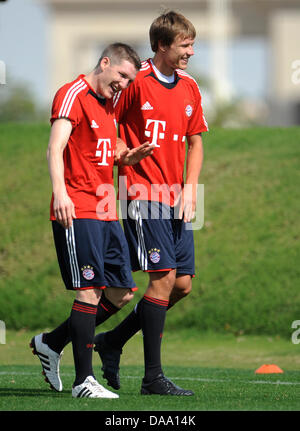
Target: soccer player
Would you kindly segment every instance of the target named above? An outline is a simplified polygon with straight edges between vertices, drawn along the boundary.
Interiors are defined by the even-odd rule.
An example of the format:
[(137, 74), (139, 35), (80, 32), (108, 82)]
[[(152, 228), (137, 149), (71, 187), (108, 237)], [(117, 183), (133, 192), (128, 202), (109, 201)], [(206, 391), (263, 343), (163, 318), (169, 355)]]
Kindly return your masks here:
[(72, 344), (76, 375), (72, 390), (72, 397), (109, 398), (118, 398), (117, 394), (109, 391), (99, 384), (94, 376), (92, 365), (92, 357), (95, 326), (110, 316), (104, 312), (105, 306), (98, 307), (103, 289), (107, 289), (108, 296), (113, 300), (104, 302), (114, 307), (113, 303), (122, 306), (130, 300), (136, 287), (131, 275), (128, 246), (124, 234), (117, 217), (113, 183), (113, 167), (115, 159), (120, 163), (135, 163), (152, 152), (148, 142), (133, 151), (121, 151), (117, 146), (117, 133), (112, 98), (115, 93), (126, 88), (133, 82), (140, 67), (140, 58), (127, 44), (116, 43), (107, 47), (102, 54), (95, 69), (86, 75), (81, 75), (72, 82), (61, 87), (55, 95), (52, 107), (51, 130), (47, 154), (50, 175), (53, 189), (50, 214), (57, 255), (63, 281), (67, 289), (76, 291), (76, 295), (69, 318), (50, 333), (40, 334), (31, 339), (31, 346), (40, 359), (46, 380), (57, 391), (62, 391), (62, 383), (59, 374), (59, 364), (63, 347), (71, 340)]
[[(154, 57), (143, 62), (141, 69), (132, 85), (124, 91), (118, 93), (113, 97), (121, 137), (129, 148), (136, 148), (141, 140), (147, 137), (155, 147), (152, 155), (137, 165), (120, 168), (119, 187), (120, 199), (128, 199), (128, 212), (124, 221), (124, 228), (130, 251), (132, 269), (146, 271), (149, 275), (149, 284), (143, 297), (132, 312), (113, 330), (95, 336), (95, 350), (98, 351), (103, 364), (102, 369), (109, 385), (116, 389), (120, 388), (119, 363), (123, 345), (141, 328), (143, 333), (145, 371), (141, 388), (141, 394), (181, 395), (186, 396), (193, 395), (192, 391), (180, 388), (164, 376), (161, 364), (161, 342), (164, 326), (166, 311), (191, 291), (194, 272), (194, 249), (193, 234), (190, 221), (194, 218), (196, 203), (196, 190), (203, 159), (203, 150), (201, 133), (209, 130), (202, 111), (200, 91), (195, 80), (185, 72), (190, 58), (194, 53), (193, 46), (196, 35), (194, 25), (181, 14), (171, 11), (156, 18), (150, 28), (150, 40)], [(186, 147), (186, 139), (188, 144), (185, 184), (184, 188), (184, 170)]]

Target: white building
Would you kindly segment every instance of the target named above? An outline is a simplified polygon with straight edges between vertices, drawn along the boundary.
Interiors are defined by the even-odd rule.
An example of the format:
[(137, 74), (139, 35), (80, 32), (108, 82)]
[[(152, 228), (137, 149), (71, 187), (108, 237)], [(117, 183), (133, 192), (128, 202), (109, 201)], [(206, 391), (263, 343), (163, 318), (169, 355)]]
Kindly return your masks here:
[[(163, 0), (165, 8), (179, 11), (192, 21), (197, 31), (197, 42), (199, 49), (191, 64), (193, 77), (198, 70), (210, 83), (208, 94), (211, 106), (223, 103), (228, 103), (235, 98), (247, 99), (245, 104), (257, 120), (261, 111), (265, 116), (264, 120), (265, 124), (287, 125), (300, 124), (300, 0)], [(134, 46), (142, 57), (150, 56), (148, 32), (151, 23), (163, 10), (161, 0), (39, 0), (48, 5), (50, 13), (49, 32), (49, 100), (60, 85), (75, 78), (77, 74), (87, 72), (95, 66), (103, 47), (112, 42), (122, 41)], [(262, 102), (265, 109), (261, 110)], [(236, 56), (238, 50), (241, 56)]]

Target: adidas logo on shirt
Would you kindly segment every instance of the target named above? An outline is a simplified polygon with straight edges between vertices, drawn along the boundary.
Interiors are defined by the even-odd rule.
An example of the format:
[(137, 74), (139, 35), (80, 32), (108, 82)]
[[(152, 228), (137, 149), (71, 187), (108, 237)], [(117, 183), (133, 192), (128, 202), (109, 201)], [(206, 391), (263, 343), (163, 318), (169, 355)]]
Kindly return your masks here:
[(141, 107), (141, 110), (152, 110), (153, 108), (148, 101)]
[(92, 120), (91, 127), (92, 128), (99, 128), (99, 125), (94, 121), (96, 120)]

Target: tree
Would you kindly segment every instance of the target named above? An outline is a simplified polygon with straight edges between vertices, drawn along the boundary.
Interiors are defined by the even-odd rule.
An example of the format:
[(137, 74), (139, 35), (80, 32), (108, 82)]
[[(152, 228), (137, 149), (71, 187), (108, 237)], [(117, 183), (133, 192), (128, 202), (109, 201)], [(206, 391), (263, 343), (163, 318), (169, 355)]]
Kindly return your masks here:
[(27, 85), (21, 83), (21, 84), (9, 86), (8, 85), (4, 85), (0, 87), (0, 122), (23, 121), (21, 122), (34, 121), (36, 118), (36, 109), (34, 100), (32, 95), (28, 89)]

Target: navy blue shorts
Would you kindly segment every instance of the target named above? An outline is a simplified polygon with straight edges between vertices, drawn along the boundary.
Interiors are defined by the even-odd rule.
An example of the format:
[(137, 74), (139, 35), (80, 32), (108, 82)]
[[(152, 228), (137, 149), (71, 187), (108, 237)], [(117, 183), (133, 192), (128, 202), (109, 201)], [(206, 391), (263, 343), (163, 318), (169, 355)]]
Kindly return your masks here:
[(95, 288), (103, 289), (107, 287), (129, 288), (133, 290), (137, 289), (131, 273), (129, 251), (125, 236), (119, 221), (105, 221), (89, 219), (74, 219), (72, 227), (68, 229), (64, 229), (58, 222), (53, 221), (52, 224), (54, 239), (58, 260), (63, 280), (67, 289), (71, 290)]
[(121, 202), (122, 208), (124, 231), (129, 247), (132, 271), (142, 270), (149, 272), (176, 269), (177, 274), (184, 274), (194, 276), (195, 272), (194, 241), (191, 223), (187, 223), (182, 220), (175, 217), (174, 208), (158, 202), (142, 201), (135, 200), (130, 202)]

